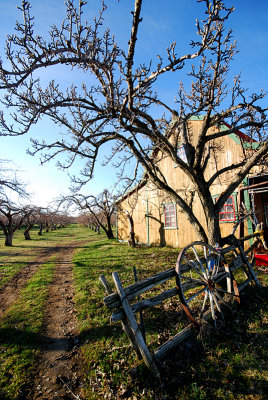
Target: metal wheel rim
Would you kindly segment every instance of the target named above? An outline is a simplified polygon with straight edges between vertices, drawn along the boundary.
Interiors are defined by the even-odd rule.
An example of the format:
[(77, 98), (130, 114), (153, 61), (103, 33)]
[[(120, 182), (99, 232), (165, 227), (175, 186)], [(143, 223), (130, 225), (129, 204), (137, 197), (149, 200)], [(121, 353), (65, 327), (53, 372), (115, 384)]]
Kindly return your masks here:
[[(222, 298), (224, 294), (222, 289), (216, 288), (216, 283), (222, 281), (226, 278), (230, 278), (230, 273), (225, 270), (221, 261), (223, 260), (219, 252), (213, 247), (201, 241), (196, 241), (183, 248), (178, 257), (175, 269), (176, 271), (176, 280), (179, 296), (184, 310), (190, 320), (195, 326), (199, 326), (201, 318), (207, 303), (210, 305), (210, 312), (216, 328), (216, 313), (217, 311), (221, 312), (220, 304), (225, 303)], [(195, 267), (199, 266), (199, 272), (202, 272), (202, 279), (200, 275), (198, 279), (191, 278), (193, 283), (199, 280), (200, 289), (196, 294), (192, 295), (192, 301), (195, 297), (204, 296), (201, 311), (199, 318), (196, 317), (194, 312), (192, 311), (189, 299), (185, 295), (185, 289), (184, 287), (186, 275), (182, 276), (182, 267), (187, 264), (185, 261), (186, 255), (189, 250), (191, 250), (195, 256), (195, 260), (187, 260), (193, 263), (192, 266), (192, 270), (196, 273)], [(198, 255), (195, 249), (195, 245), (203, 247), (204, 257)], [(215, 270), (208, 273), (209, 262), (214, 259), (215, 263)], [(187, 267), (191, 272), (191, 264)], [(204, 258), (205, 266), (201, 263)], [(199, 257), (200, 264), (197, 262)], [(224, 277), (219, 280), (222, 275)]]

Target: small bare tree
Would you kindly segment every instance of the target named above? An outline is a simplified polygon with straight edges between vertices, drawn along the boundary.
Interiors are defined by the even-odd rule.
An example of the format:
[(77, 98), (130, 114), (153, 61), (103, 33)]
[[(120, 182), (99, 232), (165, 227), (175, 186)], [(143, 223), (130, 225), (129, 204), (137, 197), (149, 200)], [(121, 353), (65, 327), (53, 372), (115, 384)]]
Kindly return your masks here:
[(10, 201), (0, 200), (0, 226), (2, 229), (5, 236), (5, 246), (12, 246), (13, 237), (16, 230), (22, 226), (24, 219), (25, 215), (23, 207), (19, 207), (14, 204)]
[(45, 210), (44, 208), (40, 208), (36, 210), (36, 223), (38, 224), (39, 228), (38, 234), (40, 237), (43, 233), (43, 230), (46, 223), (46, 217)]
[[(5, 92), (1, 104), (15, 111), (11, 116), (16, 123), (10, 126), (2, 112), (1, 123), (3, 135), (26, 134), (43, 116), (47, 116), (58, 125), (65, 127), (68, 135), (50, 142), (33, 140), (32, 155), (41, 152), (44, 163), (64, 153), (67, 157), (67, 162), (58, 164), (63, 168), (69, 168), (76, 158), (82, 156), (86, 164), (81, 177), (75, 181), (81, 184), (92, 177), (101, 146), (112, 144), (106, 162), (114, 162), (123, 169), (132, 156), (136, 161), (134, 180), (140, 165), (154, 185), (175, 201), (188, 218), (200, 239), (213, 243), (220, 241), (219, 212), (231, 194), (247, 175), (253, 166), (263, 161), (267, 154), (268, 144), (265, 128), (267, 124), (266, 108), (262, 108), (260, 101), (264, 96), (263, 92), (247, 95), (241, 84), (240, 76), (235, 76), (231, 85), (228, 76), (230, 63), (236, 52), (236, 47), (232, 40), (232, 31), (225, 31), (225, 23), (234, 9), (226, 6), (222, 0), (198, 0), (204, 8), (204, 17), (197, 21), (197, 38), (191, 42), (192, 50), (183, 55), (178, 55), (175, 42), (168, 46), (166, 55), (153, 55), (150, 63), (138, 63), (137, 39), (141, 22), (142, 0), (135, 0), (132, 23), (128, 42), (121, 49), (109, 30), (103, 30), (105, 6), (102, 0), (99, 15), (91, 24), (84, 21), (85, 1), (66, 0), (66, 17), (59, 27), (53, 25), (45, 39), (34, 33), (34, 25), (29, 2), (22, 0), (21, 8), (23, 20), (16, 25), (16, 33), (7, 37), (6, 58), (0, 65), (0, 88)], [(165, 172), (160, 169), (153, 154), (160, 149), (163, 157), (168, 157), (184, 171), (202, 205), (206, 220), (206, 227), (188, 201), (168, 183)], [(217, 153), (217, 140), (244, 128), (253, 141), (241, 139), (244, 156), (235, 162), (208, 175), (208, 167), (212, 155)], [(53, 79), (46, 88), (40, 83), (39, 70), (52, 69), (57, 65), (84, 72), (89, 84), (83, 84), (80, 89), (73, 83), (65, 92)], [(157, 84), (163, 75), (173, 75), (175, 85), (178, 81), (178, 72), (186, 68), (189, 60), (195, 64), (188, 70), (192, 83), (191, 91), (186, 91), (181, 82), (175, 104), (172, 99), (164, 100), (157, 94)], [(217, 200), (213, 202), (212, 187), (228, 171), (232, 171), (233, 179), (223, 189)], [(189, 120), (203, 114), (202, 126), (198, 134), (192, 135)], [(184, 146), (186, 158), (179, 157), (178, 148)], [(224, 119), (228, 124), (228, 130), (218, 129)], [(155, 118), (156, 107), (159, 113)]]
[(116, 204), (117, 206), (117, 210), (121, 212), (123, 216), (124, 215), (125, 215), (128, 221), (129, 227), (129, 237), (128, 244), (132, 247), (136, 247), (136, 243), (135, 226), (133, 215), (135, 208), (137, 204), (139, 195), (138, 190), (133, 190), (131, 193), (127, 194), (124, 198), (124, 202), (121, 202), (119, 196), (119, 200)]
[(92, 223), (98, 227), (99, 226), (103, 229), (108, 239), (113, 239), (114, 237), (112, 226), (115, 210), (115, 199), (113, 195), (106, 189), (98, 195), (92, 195), (86, 196), (78, 193), (73, 195), (67, 196), (60, 200), (61, 204), (65, 203), (75, 205), (79, 211), (83, 212), (87, 211), (93, 218)]
[(26, 227), (25, 226), (24, 234), (25, 240), (29, 240), (31, 239), (30, 234), (30, 230), (33, 228), (37, 221), (37, 215), (38, 211), (35, 207), (31, 206), (25, 206), (23, 210), (24, 214), (24, 219), (23, 223), (25, 223)]

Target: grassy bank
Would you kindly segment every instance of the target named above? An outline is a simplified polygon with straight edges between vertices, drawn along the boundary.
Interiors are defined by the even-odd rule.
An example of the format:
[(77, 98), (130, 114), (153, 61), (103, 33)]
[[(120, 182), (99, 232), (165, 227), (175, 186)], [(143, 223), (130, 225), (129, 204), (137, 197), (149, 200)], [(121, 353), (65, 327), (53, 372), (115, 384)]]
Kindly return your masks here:
[[(102, 273), (111, 281), (111, 272), (117, 271), (125, 285), (134, 283), (133, 266), (136, 267), (140, 279), (174, 266), (178, 253), (177, 249), (148, 247), (132, 249), (126, 245), (106, 240), (103, 236), (99, 241), (90, 243), (82, 250), (75, 255), (76, 304), (82, 337), (84, 364), (86, 379), (84, 393), (86, 400), (103, 398), (120, 399), (242, 399), (264, 399), (267, 388), (268, 377), (265, 368), (267, 341), (266, 332), (265, 300), (267, 285), (265, 274), (259, 268), (259, 278), (264, 287), (260, 289), (248, 288), (242, 296), (242, 303), (240, 307), (235, 306), (235, 313), (222, 324), (218, 334), (209, 332), (198, 339), (194, 336), (175, 351), (164, 363), (162, 370), (163, 378), (161, 383), (157, 383), (142, 363), (128, 346), (128, 341), (119, 323), (111, 325), (109, 321), (109, 313), (103, 304), (104, 289), (98, 279)], [(170, 316), (176, 307), (176, 312), (180, 309), (179, 298), (164, 308), (157, 307), (154, 314), (144, 315), (148, 321), (146, 327), (149, 334), (149, 341), (153, 340), (157, 346), (163, 338), (160, 333), (165, 325), (163, 336), (168, 337), (170, 333), (166, 327), (171, 318), (171, 331), (174, 326), (174, 320)]]

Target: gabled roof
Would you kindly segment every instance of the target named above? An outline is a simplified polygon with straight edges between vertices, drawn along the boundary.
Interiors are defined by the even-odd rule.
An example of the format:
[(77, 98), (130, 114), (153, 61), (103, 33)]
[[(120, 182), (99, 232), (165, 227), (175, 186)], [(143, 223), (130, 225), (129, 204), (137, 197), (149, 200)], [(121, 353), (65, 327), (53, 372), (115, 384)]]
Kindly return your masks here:
[(119, 202), (120, 203), (128, 197), (132, 195), (134, 192), (139, 190), (146, 185), (147, 181), (148, 181), (147, 174), (144, 174), (140, 182), (134, 187), (127, 192), (115, 202), (116, 206)]
[[(232, 135), (236, 135), (240, 137), (243, 140), (249, 143), (257, 142), (257, 141), (249, 136), (238, 130), (234, 133), (236, 134), (232, 134), (228, 135), (233, 139), (235, 140), (232, 136)], [(227, 123), (223, 121), (221, 123), (223, 127), (227, 127), (225, 128), (230, 129), (231, 127), (232, 126)], [(223, 130), (225, 130), (224, 128)]]

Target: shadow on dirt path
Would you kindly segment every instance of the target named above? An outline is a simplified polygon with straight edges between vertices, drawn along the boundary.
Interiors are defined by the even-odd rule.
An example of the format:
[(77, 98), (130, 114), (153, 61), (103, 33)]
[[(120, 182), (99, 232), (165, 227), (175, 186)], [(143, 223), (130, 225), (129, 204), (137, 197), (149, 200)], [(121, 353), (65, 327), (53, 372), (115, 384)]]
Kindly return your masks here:
[(73, 267), (71, 261), (77, 244), (73, 244), (64, 250), (62, 248), (56, 262), (53, 281), (50, 287), (47, 305), (45, 313), (46, 317), (40, 337), (40, 346), (41, 351), (31, 399), (65, 399), (63, 400), (78, 398), (81, 390), (81, 370), (79, 360), (79, 344), (76, 313), (74, 308)]
[(0, 311), (0, 319), (8, 308), (15, 302), (19, 295), (21, 291), (26, 285), (29, 279), (33, 278), (32, 277), (40, 267), (54, 255), (58, 254), (59, 250), (64, 252), (64, 251), (68, 250), (70, 246), (66, 247), (54, 247), (48, 248), (41, 250), (39, 256), (35, 261), (31, 262), (25, 267), (21, 270), (8, 282), (0, 288), (0, 302), (1, 306)]

